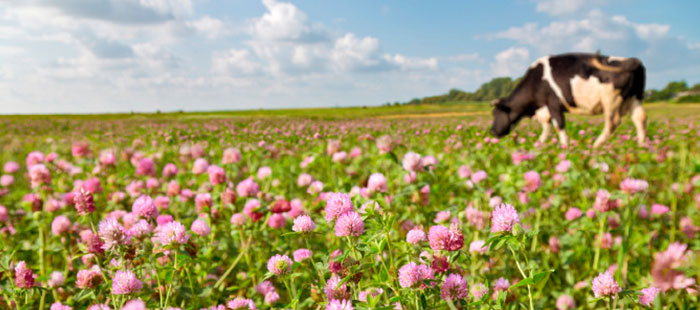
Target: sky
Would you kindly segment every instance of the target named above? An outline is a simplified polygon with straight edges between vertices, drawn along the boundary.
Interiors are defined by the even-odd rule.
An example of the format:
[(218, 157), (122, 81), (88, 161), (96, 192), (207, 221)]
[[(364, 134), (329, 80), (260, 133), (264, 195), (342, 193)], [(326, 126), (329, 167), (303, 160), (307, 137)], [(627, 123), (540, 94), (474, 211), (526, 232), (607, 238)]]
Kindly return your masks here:
[(286, 0), (0, 0), (0, 114), (31, 113), (73, 113), (228, 110), (352, 106), (369, 106), (444, 93), (453, 88), (472, 91), (493, 77), (522, 75), (530, 63), (542, 56), (566, 52), (601, 52), (605, 54), (640, 58), (647, 68), (647, 86), (661, 89), (668, 81), (684, 79), (691, 84), (700, 82), (700, 1), (615, 0), (514, 0), (504, 1), (333, 0)]

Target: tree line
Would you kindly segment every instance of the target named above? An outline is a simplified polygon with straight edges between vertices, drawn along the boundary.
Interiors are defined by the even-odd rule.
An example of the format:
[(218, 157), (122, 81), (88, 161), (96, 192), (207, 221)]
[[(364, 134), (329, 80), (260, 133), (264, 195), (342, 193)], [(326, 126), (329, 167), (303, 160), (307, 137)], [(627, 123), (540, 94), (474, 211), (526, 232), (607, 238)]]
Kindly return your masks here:
[[(507, 97), (516, 87), (522, 78), (512, 79), (509, 77), (497, 77), (483, 84), (475, 92), (468, 92), (454, 88), (450, 90), (445, 94), (420, 98), (415, 98), (407, 102), (401, 102), (387, 103), (384, 105), (408, 105), (431, 104), (442, 104), (464, 102), (479, 102), (490, 101), (498, 98)], [(673, 81), (667, 84), (665, 88), (659, 90), (653, 89), (646, 90), (645, 101), (650, 102), (666, 101), (682, 103), (687, 102), (700, 102), (700, 82), (690, 87), (686, 81)]]

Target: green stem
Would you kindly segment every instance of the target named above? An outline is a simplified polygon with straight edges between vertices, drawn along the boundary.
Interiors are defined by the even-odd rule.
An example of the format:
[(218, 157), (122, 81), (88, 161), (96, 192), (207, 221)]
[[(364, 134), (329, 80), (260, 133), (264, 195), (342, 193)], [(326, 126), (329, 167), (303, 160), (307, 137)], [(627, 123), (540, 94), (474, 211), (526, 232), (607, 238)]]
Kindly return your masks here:
[(197, 295), (195, 294), (194, 287), (190, 271), (188, 270), (191, 268), (184, 268), (185, 271), (187, 275), (191, 293), (192, 294), (192, 298), (195, 299), (197, 298)]
[(306, 238), (306, 237), (302, 239), (304, 239), (307, 249), (311, 252), (310, 259), (312, 266), (317, 273), (319, 277), (319, 283), (323, 288), (325, 285), (325, 279), (322, 271), (317, 268), (315, 264), (315, 261), (313, 257), (314, 253), (311, 249), (309, 241), (309, 238)]
[[(537, 210), (536, 211), (536, 218), (534, 230), (537, 231), (539, 230), (540, 224), (541, 215), (541, 211), (539, 209)], [(534, 253), (535, 252), (538, 241), (538, 239), (537, 237), (533, 237), (532, 240), (530, 251), (530, 253)]]
[(289, 284), (289, 280), (286, 275), (285, 278), (283, 281), (284, 284), (287, 291), (288, 296), (291, 304), (292, 302), (293, 304), (293, 309), (296, 310), (297, 308), (296, 293), (292, 290), (291, 289)]
[[(517, 267), (521, 274), (523, 278), (523, 280), (528, 278), (520, 265), (517, 255), (510, 245), (509, 247), (508, 247), (513, 255)], [(533, 301), (532, 299), (531, 288), (530, 284), (527, 284), (528, 293), (529, 305), (530, 310), (534, 310)]]
[(214, 287), (217, 288), (223, 285), (224, 280), (226, 279), (233, 270), (243, 255), (243, 254), (247, 251), (243, 248), (239, 254), (226, 271), (219, 279), (215, 284)]
[(672, 244), (675, 240), (676, 230), (676, 217), (677, 201), (677, 197), (676, 193), (671, 193), (671, 200), (672, 198), (671, 205), (671, 224), (670, 241)]
[(600, 245), (600, 240), (602, 236), (603, 232), (605, 228), (605, 218), (606, 218), (603, 214), (599, 215), (601, 216), (599, 223), (599, 227), (598, 232), (595, 238), (594, 237), (595, 250), (595, 254), (594, 258), (593, 267), (592, 268), (594, 272), (596, 271), (598, 266), (601, 248)]

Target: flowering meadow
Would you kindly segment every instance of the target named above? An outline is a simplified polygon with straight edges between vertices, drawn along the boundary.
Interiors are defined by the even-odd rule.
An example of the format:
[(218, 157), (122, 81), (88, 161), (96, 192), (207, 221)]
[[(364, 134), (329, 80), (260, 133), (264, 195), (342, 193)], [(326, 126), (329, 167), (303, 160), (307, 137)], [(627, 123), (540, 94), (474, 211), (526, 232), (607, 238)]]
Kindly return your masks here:
[(594, 118), (570, 122), (567, 129), (572, 142), (568, 149), (559, 148), (555, 137), (543, 144), (536, 143), (539, 127), (525, 123), (501, 141), (487, 135), (490, 117), (474, 118), (319, 119), (298, 117), (222, 118), (1, 118), (0, 166), (0, 309), (102, 310), (181, 309), (406, 309), (697, 309), (700, 302), (700, 117), (651, 118), (646, 146), (639, 146), (630, 137), (632, 126), (625, 123), (601, 149), (590, 148), (601, 127)]

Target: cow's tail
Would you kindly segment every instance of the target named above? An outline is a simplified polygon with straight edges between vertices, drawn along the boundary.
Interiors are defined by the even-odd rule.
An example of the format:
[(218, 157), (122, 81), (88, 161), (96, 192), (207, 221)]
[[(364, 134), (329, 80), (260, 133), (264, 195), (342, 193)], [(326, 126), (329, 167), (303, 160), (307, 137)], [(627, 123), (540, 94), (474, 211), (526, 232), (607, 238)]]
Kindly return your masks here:
[(604, 64), (600, 61), (599, 57), (592, 57), (590, 63), (594, 67), (600, 70), (605, 71), (617, 73), (633, 71), (642, 65), (640, 60), (636, 58), (628, 58), (624, 60), (620, 61), (620, 65), (610, 65)]

